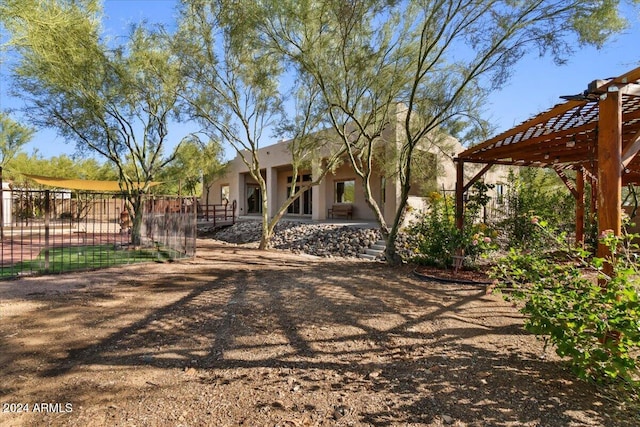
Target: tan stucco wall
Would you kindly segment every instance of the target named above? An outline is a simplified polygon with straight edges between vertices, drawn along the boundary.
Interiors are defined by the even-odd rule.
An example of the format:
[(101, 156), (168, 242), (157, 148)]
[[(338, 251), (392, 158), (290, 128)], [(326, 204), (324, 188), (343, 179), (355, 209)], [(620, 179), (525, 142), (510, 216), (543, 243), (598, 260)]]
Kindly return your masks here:
[[(375, 220), (375, 215), (365, 201), (361, 178), (357, 177), (350, 164), (347, 158), (333, 173), (329, 173), (321, 184), (313, 188), (312, 218), (316, 220), (327, 219), (327, 210), (334, 204), (335, 182), (355, 179), (355, 195), (353, 219)], [(275, 144), (261, 148), (258, 153), (262, 174), (267, 180), (268, 191), (275, 203), (270, 203), (270, 216), (275, 215), (276, 211), (288, 197), (287, 190), (287, 177), (292, 175), (291, 156), (288, 150), (288, 141), (281, 141)], [(211, 184), (209, 204), (221, 204), (221, 188), (228, 184), (230, 192), (229, 201), (236, 201), (239, 215), (247, 215), (246, 189), (247, 183), (256, 182), (248, 173), (248, 169), (238, 154), (230, 163), (227, 175)], [(381, 209), (386, 220), (389, 224), (394, 218), (399, 199), (400, 190), (399, 183), (392, 177), (386, 178), (385, 199), (383, 204), (381, 187), (383, 171), (376, 170), (371, 179), (371, 192)], [(448, 152), (444, 154), (437, 149), (431, 149), (427, 151), (435, 153), (442, 167), (442, 172), (437, 176), (437, 191), (446, 190), (453, 193), (456, 183), (456, 167), (452, 159), (456, 154), (464, 149), (458, 141), (450, 138)], [(485, 183), (506, 182), (506, 168), (494, 166), (484, 177)], [(401, 112), (395, 126), (391, 126), (382, 134), (387, 141), (395, 141), (395, 147), (399, 144), (397, 136), (403, 133)], [(465, 175), (467, 179), (473, 177), (483, 166), (466, 164)], [(412, 206), (419, 209), (425, 206), (424, 201), (413, 197), (411, 201)], [(390, 153), (394, 151), (393, 143), (389, 142), (383, 149)], [(302, 170), (300, 174), (312, 174), (312, 170)], [(321, 158), (322, 154), (316, 153), (316, 157)]]

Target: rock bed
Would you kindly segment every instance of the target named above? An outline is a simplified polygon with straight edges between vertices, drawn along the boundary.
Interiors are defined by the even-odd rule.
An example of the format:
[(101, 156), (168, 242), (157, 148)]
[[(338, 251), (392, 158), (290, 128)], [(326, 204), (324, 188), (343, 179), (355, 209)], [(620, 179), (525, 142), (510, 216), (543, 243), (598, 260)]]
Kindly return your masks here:
[[(288, 221), (281, 221), (276, 227), (270, 246), (277, 249), (289, 250), (295, 253), (304, 253), (317, 256), (328, 257), (334, 256), (347, 257), (356, 257), (381, 238), (380, 230), (376, 229), (329, 224), (310, 224)], [(201, 230), (209, 236), (215, 239), (231, 243), (243, 244), (260, 241), (261, 223), (257, 221), (238, 222), (230, 227), (215, 231)]]

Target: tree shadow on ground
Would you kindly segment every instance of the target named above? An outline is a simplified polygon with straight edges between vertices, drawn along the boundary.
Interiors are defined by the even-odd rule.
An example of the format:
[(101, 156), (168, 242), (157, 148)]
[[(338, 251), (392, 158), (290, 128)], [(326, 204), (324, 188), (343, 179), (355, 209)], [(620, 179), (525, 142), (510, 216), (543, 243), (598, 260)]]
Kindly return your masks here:
[[(86, 331), (98, 330), (124, 316), (133, 320), (85, 346), (72, 343), (62, 357), (53, 352), (40, 376), (45, 382), (88, 367), (130, 368), (195, 369), (205, 373), (197, 378), (201, 385), (223, 385), (251, 380), (252, 386), (270, 390), (283, 382), (267, 370), (278, 369), (295, 377), (295, 383), (311, 396), (323, 387), (336, 393), (389, 394), (396, 398), (351, 415), (359, 422), (379, 426), (417, 423), (432, 424), (445, 415), (470, 425), (510, 425), (517, 424), (568, 425), (573, 422), (572, 411), (589, 412), (595, 424), (611, 425), (606, 411), (594, 409), (603, 405), (592, 387), (576, 383), (559, 360), (542, 360), (539, 346), (528, 344), (521, 347), (517, 343), (533, 341), (521, 328), (521, 317), (512, 307), (478, 287), (419, 281), (411, 276), (408, 269), (395, 269), (382, 265), (357, 262), (307, 262), (298, 260), (276, 261), (269, 255), (245, 250), (227, 251), (227, 257), (212, 264), (201, 258), (197, 273), (155, 278), (139, 291), (158, 294), (174, 290), (174, 301), (151, 310), (129, 304), (108, 306), (99, 313), (84, 312), (86, 317), (78, 329)], [(76, 300), (56, 301), (56, 316), (64, 316), (78, 309)], [(259, 404), (258, 411), (283, 405), (276, 400)], [(565, 419), (549, 419), (552, 407), (560, 410)], [(317, 406), (311, 401), (301, 401), (301, 411)], [(8, 358), (22, 357), (17, 349)], [(91, 303), (106, 296), (97, 294)]]

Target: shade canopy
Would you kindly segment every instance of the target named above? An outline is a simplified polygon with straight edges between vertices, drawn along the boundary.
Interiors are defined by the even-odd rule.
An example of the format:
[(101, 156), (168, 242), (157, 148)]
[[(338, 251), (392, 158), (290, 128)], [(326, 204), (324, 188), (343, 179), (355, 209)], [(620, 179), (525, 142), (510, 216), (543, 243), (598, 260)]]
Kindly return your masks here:
[[(115, 192), (119, 192), (123, 191), (120, 185), (119, 181), (107, 181), (93, 180), (73, 179), (59, 178), (25, 174), (25, 176), (42, 185), (66, 189), (92, 191)], [(149, 187), (161, 184), (161, 182), (150, 182)], [(134, 188), (139, 189), (142, 185), (139, 184)]]

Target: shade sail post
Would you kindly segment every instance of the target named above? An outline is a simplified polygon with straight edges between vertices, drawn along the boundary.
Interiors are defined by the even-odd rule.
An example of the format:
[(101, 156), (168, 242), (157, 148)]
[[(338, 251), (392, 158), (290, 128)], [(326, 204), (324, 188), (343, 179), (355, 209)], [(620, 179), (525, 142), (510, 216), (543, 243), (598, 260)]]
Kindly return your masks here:
[(458, 159), (456, 163), (456, 183), (455, 206), (456, 226), (458, 230), (462, 230), (464, 222), (464, 187), (465, 189), (464, 180), (464, 161)]
[[(600, 237), (603, 233), (612, 233), (616, 235), (621, 235), (621, 218), (622, 152), (622, 97), (618, 90), (609, 90), (599, 102), (598, 145), (598, 232)], [(607, 247), (598, 243), (598, 256), (605, 258), (611, 255)], [(604, 273), (611, 273), (611, 264), (606, 266), (609, 271)]]

